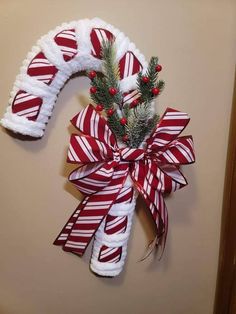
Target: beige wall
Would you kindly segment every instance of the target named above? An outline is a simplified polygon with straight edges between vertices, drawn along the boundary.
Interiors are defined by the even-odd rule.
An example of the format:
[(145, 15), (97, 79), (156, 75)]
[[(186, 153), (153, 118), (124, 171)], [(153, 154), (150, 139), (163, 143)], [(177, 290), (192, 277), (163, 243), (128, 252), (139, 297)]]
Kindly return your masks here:
[(71, 80), (60, 94), (55, 111), (43, 139), (35, 141), (22, 141), (11, 136), (2, 129), (0, 133), (1, 186), (0, 193), (1, 212), (0, 245), (1, 249), (0, 264), (0, 314), (86, 314), (99, 313), (152, 314), (156, 313), (171, 314), (212, 314), (217, 266), (223, 184), (236, 50), (234, 44), (235, 34), (234, 15), (236, 7), (234, 1), (195, 1), (191, 0), (181, 1), (123, 1), (40, 0), (0, 0), (1, 72), (0, 89), (1, 101), (0, 116), (4, 113), (13, 82), (25, 55), (38, 38), (62, 22), (97, 16), (112, 24), (124, 32), (148, 58), (152, 55), (158, 55), (164, 68), (161, 76), (166, 80), (166, 89), (159, 101), (158, 110), (161, 114), (168, 105), (188, 112), (192, 120), (186, 132), (194, 135), (197, 158), (197, 163), (193, 166), (185, 167), (184, 171), (190, 183), (188, 187), (176, 193), (167, 199), (170, 221), (168, 240), (164, 257), (160, 262), (151, 258), (142, 263), (137, 262), (151, 236), (142, 204), (139, 204), (138, 214), (134, 220), (134, 225), (129, 247), (129, 254), (125, 270), (120, 277), (113, 279), (96, 278), (88, 269), (89, 251), (82, 260), (52, 245), (53, 240), (70, 214), (78, 204), (77, 193), (67, 182), (66, 177), (70, 169), (65, 163), (67, 145), (69, 138), (69, 120), (81, 107), (83, 95), (87, 96), (88, 82), (84, 77)]

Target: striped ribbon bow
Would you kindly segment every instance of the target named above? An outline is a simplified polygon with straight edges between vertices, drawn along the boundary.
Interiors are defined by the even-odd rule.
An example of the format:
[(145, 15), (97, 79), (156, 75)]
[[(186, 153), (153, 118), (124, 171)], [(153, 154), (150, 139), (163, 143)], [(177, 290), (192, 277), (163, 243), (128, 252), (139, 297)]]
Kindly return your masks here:
[(83, 200), (62, 230), (53, 244), (58, 245), (63, 245), (63, 249), (82, 255), (102, 221), (107, 215), (112, 205), (119, 199), (120, 203), (128, 194), (130, 197), (130, 189), (125, 188), (124, 184), (128, 176), (132, 179), (134, 186), (145, 200), (155, 222), (157, 230), (157, 239), (166, 239), (168, 218), (166, 207), (163, 197), (163, 193), (169, 193), (187, 185), (187, 181), (180, 171), (179, 166), (183, 164), (189, 164), (195, 161), (192, 136), (178, 137), (190, 120), (187, 114), (168, 108), (160, 120), (154, 131), (146, 141), (145, 148), (119, 148), (115, 137), (104, 118), (96, 112), (92, 105), (89, 105), (71, 120), (72, 124), (82, 133), (78, 134), (72, 134), (69, 148), (67, 162), (79, 164), (78, 168), (69, 175), (69, 180), (85, 195)]

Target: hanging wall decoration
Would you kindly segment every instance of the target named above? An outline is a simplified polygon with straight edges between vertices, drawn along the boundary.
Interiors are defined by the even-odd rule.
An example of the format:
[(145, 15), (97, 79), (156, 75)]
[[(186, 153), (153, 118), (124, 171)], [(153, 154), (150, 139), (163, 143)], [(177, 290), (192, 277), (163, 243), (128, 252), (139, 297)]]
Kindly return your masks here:
[(1, 122), (3, 126), (18, 133), (35, 137), (42, 137), (58, 95), (65, 82), (76, 72), (85, 71), (91, 81), (91, 103), (72, 118), (71, 123), (76, 129), (70, 140), (67, 161), (74, 164), (76, 168), (69, 176), (69, 181), (75, 185), (84, 197), (54, 242), (65, 250), (82, 256), (93, 238), (92, 254), (90, 266), (92, 271), (99, 275), (112, 277), (116, 276), (122, 271), (127, 253), (127, 248), (137, 196), (141, 195), (155, 223), (156, 229), (156, 237), (150, 245), (146, 257), (156, 246), (163, 253), (167, 235), (168, 217), (163, 195), (186, 186), (187, 182), (180, 169), (181, 165), (193, 163), (195, 161), (192, 136), (179, 136), (190, 120), (187, 114), (168, 107), (161, 118), (155, 113), (154, 100), (163, 91), (164, 83), (159, 77), (159, 73), (162, 69), (157, 57), (152, 57), (147, 64), (145, 58), (123, 33), (98, 18), (90, 20), (81, 20), (62, 25), (41, 38), (28, 55), (15, 82), (7, 110)]

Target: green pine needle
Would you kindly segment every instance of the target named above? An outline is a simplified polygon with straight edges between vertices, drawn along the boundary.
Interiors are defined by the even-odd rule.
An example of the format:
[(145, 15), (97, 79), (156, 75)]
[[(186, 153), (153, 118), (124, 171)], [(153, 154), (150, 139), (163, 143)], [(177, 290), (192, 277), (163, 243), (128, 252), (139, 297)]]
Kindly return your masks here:
[[(153, 130), (156, 126), (159, 119), (158, 115), (152, 113), (151, 107), (151, 103), (156, 96), (152, 92), (152, 88), (158, 88), (161, 92), (164, 87), (164, 81), (160, 80), (158, 82), (158, 73), (155, 68), (158, 64), (158, 57), (151, 57), (145, 76), (149, 77), (146, 84), (142, 79), (143, 75), (140, 71), (137, 78), (137, 89), (140, 95), (140, 104), (134, 108), (130, 108), (130, 104), (126, 104), (122, 107), (123, 96), (119, 86), (120, 76), (119, 64), (116, 59), (116, 53), (113, 41), (102, 41), (102, 61), (103, 75), (98, 75), (93, 79), (91, 81), (91, 86), (95, 86), (97, 90), (95, 94), (91, 94), (92, 101), (96, 104), (102, 104), (105, 110), (114, 109), (113, 115), (107, 117), (108, 123), (111, 129), (118, 139), (121, 141), (124, 135), (128, 135), (128, 140), (126, 144), (130, 147), (137, 148), (141, 145), (144, 140)], [(116, 110), (117, 108), (121, 108), (122, 116), (127, 119), (127, 123), (125, 126), (121, 125), (119, 116)], [(115, 95), (110, 95), (109, 90), (110, 86), (114, 88), (118, 91)]]

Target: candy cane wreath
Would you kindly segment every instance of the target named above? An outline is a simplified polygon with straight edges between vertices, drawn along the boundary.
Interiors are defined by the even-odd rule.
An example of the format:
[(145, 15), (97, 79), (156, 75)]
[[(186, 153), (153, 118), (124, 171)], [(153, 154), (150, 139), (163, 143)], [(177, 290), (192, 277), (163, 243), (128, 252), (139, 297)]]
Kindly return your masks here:
[[(68, 161), (79, 165), (70, 175), (69, 179), (84, 194), (84, 198), (70, 218), (53, 244), (60, 245), (67, 251), (82, 255), (93, 237), (94, 239), (91, 262), (91, 270), (102, 276), (116, 276), (122, 271), (127, 251), (127, 246), (137, 194), (141, 193), (156, 224), (157, 234), (155, 244), (163, 245), (167, 232), (167, 211), (162, 195), (183, 187), (188, 183), (179, 170), (180, 165), (194, 162), (193, 142), (191, 136), (178, 137), (189, 121), (187, 114), (168, 108), (161, 119), (155, 120), (153, 101), (164, 85), (156, 79), (161, 67), (154, 59), (151, 65), (146, 62), (144, 57), (123, 33), (98, 18), (90, 20), (81, 20), (61, 25), (40, 39), (24, 61), (13, 87), (8, 108), (1, 122), (3, 126), (16, 132), (34, 137), (42, 137), (58, 95), (65, 82), (75, 73), (86, 70), (91, 80), (91, 95), (97, 107), (89, 105), (70, 121), (80, 133), (72, 134), (68, 154)], [(105, 55), (104, 44), (111, 41), (115, 52), (114, 59), (118, 69), (117, 73), (111, 62), (112, 52)], [(143, 125), (143, 129), (137, 131), (139, 136), (129, 130), (129, 123), (136, 127), (134, 121)], [(97, 71), (103, 73), (115, 86), (106, 86), (103, 79), (97, 78)], [(107, 67), (104, 71), (104, 61), (107, 57)], [(105, 93), (105, 104), (100, 102)], [(146, 131), (154, 123), (151, 132)], [(99, 94), (99, 88), (105, 92)], [(106, 118), (101, 112), (106, 112)], [(149, 108), (150, 115), (146, 115)], [(146, 121), (142, 120), (146, 116)]]

